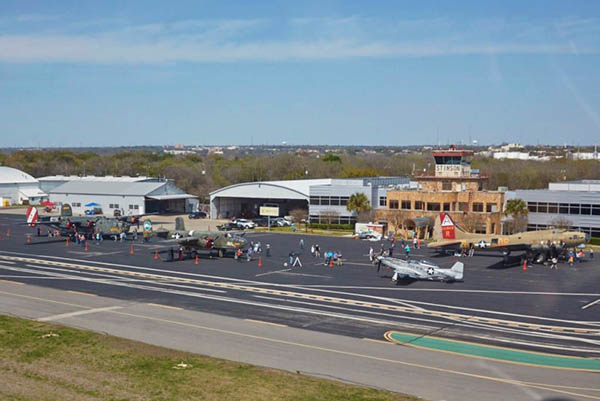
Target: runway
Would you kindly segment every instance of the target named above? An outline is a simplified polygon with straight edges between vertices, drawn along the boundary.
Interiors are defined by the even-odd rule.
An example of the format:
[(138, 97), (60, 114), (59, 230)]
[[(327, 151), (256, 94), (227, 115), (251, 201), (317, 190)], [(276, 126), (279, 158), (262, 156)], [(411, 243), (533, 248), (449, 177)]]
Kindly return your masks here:
[[(21, 216), (0, 215), (0, 230), (4, 235), (10, 226), (11, 237), (0, 239), (0, 288), (25, 288), (14, 283), (27, 283), (42, 291), (58, 290), (85, 300), (105, 298), (117, 303), (148, 304), (165, 313), (187, 316), (200, 312), (245, 323), (249, 319), (272, 330), (282, 328), (310, 333), (310, 341), (318, 344), (317, 338), (333, 336), (338, 340), (365, 342), (390, 349), (408, 348), (378, 343), (387, 331), (393, 330), (523, 349), (589, 357), (600, 357), (600, 322), (598, 312), (600, 293), (594, 284), (600, 277), (599, 263), (588, 261), (571, 268), (561, 266), (557, 272), (542, 266), (530, 266), (526, 272), (519, 267), (501, 268), (501, 258), (481, 256), (465, 259), (465, 282), (451, 284), (431, 282), (416, 282), (408, 286), (394, 286), (389, 271), (376, 272), (366, 256), (370, 246), (379, 247), (378, 243), (341, 238), (261, 233), (253, 238), (271, 246), (273, 257), (261, 256), (262, 268), (256, 262), (239, 262), (230, 258), (216, 259), (201, 258), (197, 266), (193, 260), (170, 262), (153, 259), (154, 251), (164, 249), (159, 243), (140, 243), (90, 242), (88, 252), (79, 246), (62, 242), (48, 243), (46, 238), (32, 238), (32, 244), (26, 244), (25, 235), (31, 228), (15, 225)], [(346, 261), (344, 266), (328, 267), (299, 248), (299, 238), (304, 238), (307, 247), (316, 242), (325, 250), (340, 250)], [(57, 320), (94, 320), (124, 312), (118, 309), (61, 318)], [(291, 249), (300, 252), (304, 268), (283, 266)], [(456, 259), (452, 257), (432, 258), (437, 263), (449, 267)], [(478, 366), (483, 362), (464, 357), (465, 366)], [(548, 377), (558, 376), (555, 370), (538, 368)], [(416, 256), (434, 256), (422, 249), (415, 252)], [(416, 354), (439, 354), (432, 351), (412, 350)], [(160, 325), (153, 335), (166, 337)], [(49, 316), (73, 312), (69, 311), (48, 312)], [(417, 392), (384, 385), (396, 391)], [(134, 256), (129, 254), (133, 244)], [(260, 360), (248, 362), (261, 364)], [(442, 399), (458, 399), (446, 396)]]

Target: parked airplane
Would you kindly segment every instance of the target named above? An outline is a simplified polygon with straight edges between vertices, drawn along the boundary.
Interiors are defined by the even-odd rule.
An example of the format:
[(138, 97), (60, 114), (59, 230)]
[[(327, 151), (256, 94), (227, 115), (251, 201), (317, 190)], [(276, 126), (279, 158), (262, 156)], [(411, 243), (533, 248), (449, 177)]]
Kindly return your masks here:
[(128, 233), (132, 225), (135, 225), (139, 220), (141, 216), (106, 217), (102, 216), (73, 216), (70, 204), (63, 204), (61, 208), (61, 214), (58, 216), (39, 216), (38, 209), (34, 206), (30, 206), (26, 213), (26, 224), (33, 227), (39, 225), (46, 226), (58, 231), (61, 236), (72, 236), (75, 232), (87, 235), (91, 233), (102, 233), (103, 236), (108, 236), (119, 235), (124, 232)]
[(402, 259), (390, 257), (379, 256), (377, 259), (381, 264), (394, 269), (394, 274), (391, 280), (398, 284), (402, 280), (419, 280), (442, 281), (446, 282), (463, 281), (464, 264), (461, 262), (457, 262), (449, 269), (444, 269), (426, 260), (411, 260), (407, 261)]
[(235, 251), (238, 249), (244, 249), (249, 246), (248, 241), (240, 235), (231, 232), (192, 230), (186, 231), (182, 217), (177, 217), (175, 223), (175, 230), (160, 229), (156, 230), (156, 236), (163, 238), (184, 248), (184, 252), (189, 252), (201, 250), (217, 250), (219, 257), (223, 257), (226, 252), (230, 250)]
[(552, 229), (519, 233), (508, 235), (493, 235), (469, 233), (464, 231), (457, 226), (448, 214), (441, 212), (435, 222), (433, 236), (434, 241), (428, 244), (428, 248), (441, 249), (468, 249), (472, 247), (479, 250), (491, 251), (500, 251), (504, 257), (504, 262), (508, 263), (508, 257), (512, 251), (524, 251), (537, 262), (541, 263), (553, 255), (557, 255), (569, 248), (577, 247), (587, 242), (587, 237), (583, 232)]

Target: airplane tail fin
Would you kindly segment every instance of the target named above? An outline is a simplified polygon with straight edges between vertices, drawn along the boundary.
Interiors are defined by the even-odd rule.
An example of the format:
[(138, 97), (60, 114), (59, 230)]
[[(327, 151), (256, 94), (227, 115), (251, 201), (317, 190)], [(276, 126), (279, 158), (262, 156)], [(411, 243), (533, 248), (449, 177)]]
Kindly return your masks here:
[(26, 223), (29, 224), (34, 225), (38, 220), (38, 216), (39, 216), (37, 208), (35, 206), (31, 206), (27, 209), (26, 216)]
[(464, 263), (460, 262), (456, 262), (451, 268), (450, 270), (455, 273), (455, 279), (458, 280), (462, 280), (464, 276)]
[(442, 212), (435, 220), (433, 235), (433, 239), (437, 241), (441, 240), (445, 240), (458, 239), (464, 236), (465, 232), (457, 226), (452, 219), (449, 214)]
[(176, 217), (175, 222), (175, 230), (178, 231), (185, 231), (185, 227), (183, 218), (179, 216), (180, 217)]
[(62, 205), (61, 210), (61, 216), (64, 217), (71, 217), (72, 215), (72, 209), (70, 205), (65, 203), (65, 204)]

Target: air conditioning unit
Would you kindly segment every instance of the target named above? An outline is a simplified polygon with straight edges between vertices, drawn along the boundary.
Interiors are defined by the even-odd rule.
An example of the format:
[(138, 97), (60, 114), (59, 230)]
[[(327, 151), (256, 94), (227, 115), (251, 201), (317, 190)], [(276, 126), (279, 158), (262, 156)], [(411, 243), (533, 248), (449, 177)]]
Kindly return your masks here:
[(508, 187), (504, 186), (499, 186), (498, 188), (498, 192), (508, 192)]

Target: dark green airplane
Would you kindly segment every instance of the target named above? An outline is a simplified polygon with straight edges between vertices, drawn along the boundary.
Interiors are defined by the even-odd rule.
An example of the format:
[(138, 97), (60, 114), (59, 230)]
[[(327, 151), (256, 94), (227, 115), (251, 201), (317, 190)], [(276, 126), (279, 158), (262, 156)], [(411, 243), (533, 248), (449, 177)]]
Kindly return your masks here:
[(155, 231), (155, 235), (166, 240), (165, 242), (176, 244), (184, 249), (184, 252), (189, 253), (201, 250), (217, 251), (219, 257), (223, 257), (227, 251), (237, 251), (237, 249), (246, 249), (249, 245), (247, 240), (241, 236), (235, 233), (218, 231), (186, 230), (182, 217), (177, 217), (175, 221), (175, 230), (159, 229)]
[[(26, 223), (33, 227), (41, 225), (46, 226), (58, 231), (61, 236), (69, 237), (76, 233), (80, 233), (86, 235), (100, 233), (105, 237), (111, 237), (123, 233), (127, 234), (132, 226), (137, 224), (141, 216), (108, 217), (100, 216), (73, 216), (70, 204), (63, 204), (61, 208), (61, 214), (58, 216), (39, 216), (38, 209), (34, 206), (30, 206), (27, 211), (27, 215)], [(143, 222), (144, 231), (152, 231), (151, 221), (147, 220)]]

